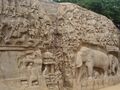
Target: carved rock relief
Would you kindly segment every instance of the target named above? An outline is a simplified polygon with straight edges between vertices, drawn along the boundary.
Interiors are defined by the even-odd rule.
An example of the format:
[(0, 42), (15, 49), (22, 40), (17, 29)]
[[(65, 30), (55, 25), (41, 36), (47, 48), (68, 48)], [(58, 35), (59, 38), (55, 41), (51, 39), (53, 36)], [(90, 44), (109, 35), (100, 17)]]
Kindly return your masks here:
[(100, 15), (81, 7), (74, 4), (68, 3), (56, 3), (51, 1), (35, 0), (0, 0), (0, 89), (11, 90), (72, 90), (96, 90), (102, 88), (120, 83), (120, 79), (119, 60), (119, 38), (118, 31), (114, 24), (109, 19), (104, 16)]

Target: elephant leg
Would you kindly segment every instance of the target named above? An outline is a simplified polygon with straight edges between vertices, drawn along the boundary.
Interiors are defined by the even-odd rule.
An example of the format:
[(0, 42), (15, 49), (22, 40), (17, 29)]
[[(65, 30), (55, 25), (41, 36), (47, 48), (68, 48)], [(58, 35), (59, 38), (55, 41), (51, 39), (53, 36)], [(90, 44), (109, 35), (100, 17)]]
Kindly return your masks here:
[(104, 73), (104, 76), (107, 77), (108, 76), (108, 72), (107, 69)]
[(89, 79), (92, 79), (93, 71), (93, 67), (92, 63), (89, 62), (87, 63), (86, 64), (88, 68), (88, 71)]
[(79, 85), (81, 77), (81, 73), (79, 73), (77, 82)]
[(104, 76), (107, 77), (108, 76), (108, 72), (109, 68), (105, 66), (104, 69)]
[(79, 83), (80, 72), (80, 68), (76, 68), (75, 72), (76, 74), (75, 73), (76, 82)]
[[(80, 67), (76, 67), (78, 68), (75, 68), (75, 79), (73, 85), (73, 89), (77, 90), (81, 90), (80, 77), (81, 79), (80, 75), (81, 77), (80, 71)], [(61, 88), (61, 90), (62, 90), (62, 89)]]

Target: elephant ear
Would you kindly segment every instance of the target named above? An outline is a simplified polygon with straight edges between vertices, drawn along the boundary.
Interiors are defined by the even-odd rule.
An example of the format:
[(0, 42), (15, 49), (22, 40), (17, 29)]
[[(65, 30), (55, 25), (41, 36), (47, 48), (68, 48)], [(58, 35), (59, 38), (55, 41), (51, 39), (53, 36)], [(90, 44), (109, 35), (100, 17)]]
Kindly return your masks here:
[(79, 51), (76, 56), (75, 64), (76, 62), (76, 67), (81, 67), (83, 63), (82, 60), (82, 55), (81, 57), (82, 53)]

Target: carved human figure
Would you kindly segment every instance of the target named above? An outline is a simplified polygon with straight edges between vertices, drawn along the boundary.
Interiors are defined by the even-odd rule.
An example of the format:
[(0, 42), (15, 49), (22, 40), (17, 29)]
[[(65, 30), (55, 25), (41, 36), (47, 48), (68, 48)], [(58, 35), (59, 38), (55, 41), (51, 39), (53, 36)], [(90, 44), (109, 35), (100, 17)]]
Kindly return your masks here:
[(105, 76), (107, 76), (108, 71), (110, 63), (110, 59), (109, 61), (107, 54), (104, 53), (100, 51), (91, 49), (91, 48), (86, 47), (82, 47), (80, 50), (79, 52), (78, 50), (78, 53), (76, 57), (77, 58), (76, 61), (76, 68), (77, 68), (79, 73), (78, 74), (78, 78), (79, 76), (80, 71), (79, 70), (81, 69), (79, 69), (84, 63), (88, 68), (88, 72), (89, 78), (92, 78), (93, 76), (93, 68), (96, 67), (101, 68), (103, 71)]
[(118, 74), (119, 68), (119, 62), (117, 57), (111, 54), (108, 55), (110, 62), (111, 60), (111, 64), (110, 68), (111, 66), (110, 70), (111, 68), (111, 73), (116, 74)]
[[(33, 52), (33, 66), (31, 65), (31, 62), (29, 67), (31, 68), (29, 70), (30, 70), (31, 74), (30, 74), (30, 78), (29, 78), (29, 86), (31, 86), (33, 81), (35, 81), (38, 82), (38, 84), (40, 83), (39, 77), (42, 74), (42, 58), (41, 58), (41, 50), (40, 49), (38, 49)], [(30, 70), (31, 69), (31, 70)]]
[(33, 85), (33, 81), (38, 80), (38, 78), (36, 74), (37, 74), (37, 72), (35, 68), (33, 67), (33, 63), (29, 63), (28, 67), (27, 68), (30, 74), (28, 82), (29, 86), (32, 86)]
[[(40, 82), (39, 78), (42, 73), (42, 61), (41, 50), (39, 49), (36, 50), (34, 51), (35, 50), (29, 51), (28, 51), (21, 57), (20, 58), (18, 61), (18, 65), (21, 72), (22, 71), (25, 69), (28, 71), (29, 75), (29, 77), (26, 76), (26, 78), (23, 78), (28, 81), (29, 86), (32, 86), (33, 82), (34, 81), (38, 83)], [(21, 75), (22, 78), (24, 75)], [(24, 73), (26, 73), (25, 71)]]
[(94, 70), (94, 78), (96, 79), (100, 77), (100, 73), (99, 72)]
[(45, 78), (49, 73), (48, 68), (46, 65), (45, 68), (42, 73)]
[(34, 63), (37, 69), (38, 69), (38, 73), (39, 75), (42, 74), (42, 62), (43, 64), (42, 58), (41, 51), (42, 50), (38, 49), (34, 52), (34, 58), (35, 56), (34, 61)]

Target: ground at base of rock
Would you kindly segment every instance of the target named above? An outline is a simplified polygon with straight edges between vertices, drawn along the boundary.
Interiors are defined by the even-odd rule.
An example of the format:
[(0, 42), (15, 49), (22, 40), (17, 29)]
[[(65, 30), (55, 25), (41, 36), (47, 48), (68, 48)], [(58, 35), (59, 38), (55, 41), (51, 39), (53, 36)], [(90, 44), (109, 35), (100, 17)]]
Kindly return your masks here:
[(120, 84), (113, 86), (102, 89), (99, 90), (120, 90)]

